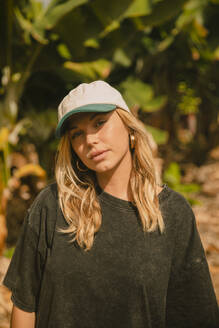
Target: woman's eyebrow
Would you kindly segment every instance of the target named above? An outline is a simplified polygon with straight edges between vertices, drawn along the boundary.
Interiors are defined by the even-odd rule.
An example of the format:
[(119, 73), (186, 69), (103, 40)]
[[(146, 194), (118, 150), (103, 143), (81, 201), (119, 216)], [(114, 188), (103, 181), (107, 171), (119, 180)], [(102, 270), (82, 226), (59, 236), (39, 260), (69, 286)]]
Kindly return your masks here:
[(96, 112), (98, 113), (94, 113), (91, 115), (89, 120), (91, 121), (92, 120), (97, 116), (103, 114), (102, 112)]
[(76, 129), (78, 127), (74, 125), (70, 125), (69, 123), (68, 128), (69, 131)]
[(76, 126), (71, 126), (73, 127), (69, 127), (69, 131), (73, 130), (77, 128)]

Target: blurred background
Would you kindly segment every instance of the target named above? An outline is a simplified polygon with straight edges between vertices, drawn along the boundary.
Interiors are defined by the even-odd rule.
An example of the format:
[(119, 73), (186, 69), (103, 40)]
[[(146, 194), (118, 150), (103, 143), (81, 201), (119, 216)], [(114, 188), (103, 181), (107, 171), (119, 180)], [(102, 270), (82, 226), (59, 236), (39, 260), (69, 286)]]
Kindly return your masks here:
[[(151, 134), (152, 145), (161, 181), (183, 194), (191, 204), (196, 216), (198, 227), (207, 257), (216, 293), (219, 301), (219, 92), (219, 0), (86, 0), (1, 0), (0, 5), (0, 211), (0, 283), (3, 278), (13, 252), (26, 211), (39, 191), (54, 179), (54, 160), (58, 142), (54, 134), (57, 122), (57, 106), (66, 94), (80, 83), (100, 79), (108, 82), (120, 90), (133, 113), (144, 122), (146, 128)], [(8, 328), (11, 308), (10, 293), (0, 284), (0, 328)]]

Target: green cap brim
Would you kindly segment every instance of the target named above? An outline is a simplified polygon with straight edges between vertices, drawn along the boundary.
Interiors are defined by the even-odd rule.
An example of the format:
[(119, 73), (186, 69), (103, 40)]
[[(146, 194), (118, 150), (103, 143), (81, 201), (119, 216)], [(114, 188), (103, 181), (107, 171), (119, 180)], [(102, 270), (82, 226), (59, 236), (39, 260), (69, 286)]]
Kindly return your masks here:
[(60, 121), (57, 126), (56, 131), (56, 137), (60, 138), (62, 136), (63, 132), (63, 127), (66, 120), (67, 119), (71, 116), (77, 113), (96, 112), (108, 112), (113, 110), (116, 109), (117, 106), (113, 104), (87, 104), (89, 105), (82, 106), (74, 109), (65, 114)]

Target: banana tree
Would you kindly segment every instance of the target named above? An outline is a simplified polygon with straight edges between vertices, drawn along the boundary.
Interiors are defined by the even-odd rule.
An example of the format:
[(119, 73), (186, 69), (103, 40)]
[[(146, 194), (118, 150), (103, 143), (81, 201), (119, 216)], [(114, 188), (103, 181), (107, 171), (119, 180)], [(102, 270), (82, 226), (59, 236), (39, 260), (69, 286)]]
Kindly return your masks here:
[[(2, 118), (1, 123), (11, 126), (16, 123), (21, 106), (21, 100), (24, 95), (27, 83), (35, 72), (41, 72), (46, 70), (48, 74), (52, 72), (65, 83), (75, 83), (96, 78), (107, 79), (118, 61), (131, 65), (136, 54), (132, 47), (132, 41), (142, 29), (159, 24), (171, 18), (179, 12), (185, 0), (180, 0), (173, 7), (172, 0), (164, 1), (150, 0), (113, 0), (109, 2), (98, 0), (91, 1), (87, 0), (35, 0), (23, 1), (3, 0), (0, 4), (0, 35), (2, 46), (0, 50), (1, 86), (0, 114)], [(156, 19), (159, 15), (160, 20)]]

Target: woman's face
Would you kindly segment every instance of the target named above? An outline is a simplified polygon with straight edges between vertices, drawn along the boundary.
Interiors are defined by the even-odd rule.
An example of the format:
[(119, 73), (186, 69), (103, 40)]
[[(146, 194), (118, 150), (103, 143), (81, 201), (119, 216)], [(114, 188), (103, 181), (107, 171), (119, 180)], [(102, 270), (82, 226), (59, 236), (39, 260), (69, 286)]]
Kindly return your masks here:
[(73, 115), (68, 124), (68, 129), (72, 147), (74, 151), (83, 163), (90, 169), (98, 173), (108, 172), (122, 166), (122, 168), (130, 167), (131, 159), (131, 155), (129, 147), (129, 135), (127, 129), (116, 111), (112, 111), (107, 113), (81, 113)]

